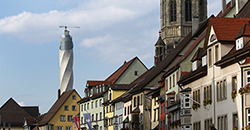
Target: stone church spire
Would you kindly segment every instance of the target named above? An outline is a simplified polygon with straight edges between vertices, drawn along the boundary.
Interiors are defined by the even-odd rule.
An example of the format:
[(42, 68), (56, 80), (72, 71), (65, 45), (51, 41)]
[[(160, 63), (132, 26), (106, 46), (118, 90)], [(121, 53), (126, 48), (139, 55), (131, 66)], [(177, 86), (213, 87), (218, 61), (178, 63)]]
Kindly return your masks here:
[(204, 21), (207, 17), (207, 0), (160, 0), (160, 4), (161, 8), (160, 12), (161, 26), (162, 38), (163, 40), (166, 44), (166, 54), (167, 54), (173, 50), (177, 45), (192, 29), (192, 19), (194, 16), (199, 17), (199, 21)]

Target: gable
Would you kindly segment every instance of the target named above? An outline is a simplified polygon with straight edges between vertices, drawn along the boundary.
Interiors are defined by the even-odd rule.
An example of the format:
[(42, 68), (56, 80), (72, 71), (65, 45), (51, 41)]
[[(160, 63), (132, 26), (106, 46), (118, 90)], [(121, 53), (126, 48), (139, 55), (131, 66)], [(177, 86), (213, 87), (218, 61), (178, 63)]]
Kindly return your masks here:
[(210, 27), (210, 32), (208, 34), (209, 38), (208, 36), (207, 46), (209, 46), (217, 42), (217, 40), (218, 42), (217, 37), (214, 30), (213, 26)]
[[(79, 107), (77, 103), (77, 102), (82, 99), (81, 98), (77, 93), (76, 91), (73, 91), (68, 97), (64, 103), (63, 103), (55, 114), (49, 122), (49, 124), (62, 124), (67, 126), (71, 126), (72, 124), (72, 122), (68, 122), (68, 115), (76, 116), (79, 112)], [(65, 120), (67, 121), (61, 122), (60, 121), (60, 117), (61, 115), (65, 115)], [(75, 106), (76, 110), (72, 110), (72, 106)], [(68, 110), (66, 112), (65, 107), (66, 106), (68, 106)], [(75, 99), (71, 98), (73, 97), (74, 94), (76, 97)]]
[(11, 126), (22, 127), (25, 120), (24, 119), (24, 118), (29, 117), (31, 117), (26, 111), (11, 98), (0, 108), (0, 110), (1, 120), (6, 122), (11, 123)]
[(121, 75), (114, 84), (129, 84), (136, 79), (145, 72), (147, 71), (147, 69), (143, 64), (141, 61), (136, 58), (130, 65)]

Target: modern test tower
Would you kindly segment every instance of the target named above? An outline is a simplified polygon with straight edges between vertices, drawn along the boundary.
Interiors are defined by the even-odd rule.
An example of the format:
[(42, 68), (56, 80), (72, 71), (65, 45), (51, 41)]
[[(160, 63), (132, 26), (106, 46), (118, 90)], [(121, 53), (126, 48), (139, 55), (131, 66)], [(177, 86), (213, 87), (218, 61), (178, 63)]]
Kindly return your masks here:
[[(68, 91), (73, 89), (73, 45), (72, 38), (69, 34), (69, 31), (67, 30), (67, 26), (60, 26), (60, 28), (65, 28), (64, 33), (64, 35), (61, 35), (60, 41), (59, 54), (59, 58), (60, 70), (59, 74), (60, 90), (60, 96), (63, 92)], [(76, 28), (80, 28), (78, 27), (73, 27)]]

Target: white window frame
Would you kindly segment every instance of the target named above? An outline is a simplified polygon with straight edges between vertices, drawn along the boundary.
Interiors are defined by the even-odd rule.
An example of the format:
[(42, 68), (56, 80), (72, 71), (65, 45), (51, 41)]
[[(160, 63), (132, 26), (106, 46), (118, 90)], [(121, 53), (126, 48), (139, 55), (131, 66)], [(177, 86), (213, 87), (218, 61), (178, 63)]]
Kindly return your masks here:
[(57, 130), (63, 130), (63, 126), (57, 126)]
[(242, 37), (236, 40), (236, 50), (242, 49), (243, 47), (243, 37)]
[(206, 55), (202, 57), (202, 66), (208, 65), (207, 64), (207, 56)]
[(197, 61), (194, 61), (192, 64), (193, 71), (195, 71), (197, 68)]
[(246, 120), (247, 122), (246, 121), (247, 125), (250, 125), (250, 118), (249, 120), (250, 116), (250, 108), (249, 108), (247, 109), (246, 110), (246, 115), (247, 113), (246, 118)]
[(248, 82), (248, 78), (250, 78), (250, 73), (248, 76), (248, 72), (250, 72), (250, 70), (246, 70), (246, 84), (250, 84), (250, 82)]
[[(183, 108), (191, 108), (190, 101), (190, 95), (189, 94), (185, 94), (185, 96), (183, 98)], [(188, 101), (186, 103), (186, 98)], [(188, 103), (188, 107), (187, 105)]]

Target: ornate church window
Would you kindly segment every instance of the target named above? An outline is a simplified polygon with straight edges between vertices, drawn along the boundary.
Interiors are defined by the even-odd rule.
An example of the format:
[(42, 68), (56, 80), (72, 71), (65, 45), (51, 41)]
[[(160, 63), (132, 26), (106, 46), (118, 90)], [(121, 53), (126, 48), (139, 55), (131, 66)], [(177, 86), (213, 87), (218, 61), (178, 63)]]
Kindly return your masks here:
[(190, 0), (185, 0), (185, 20), (188, 21), (192, 21), (192, 1)]
[(176, 0), (171, 0), (170, 7), (170, 20), (171, 22), (176, 21)]

